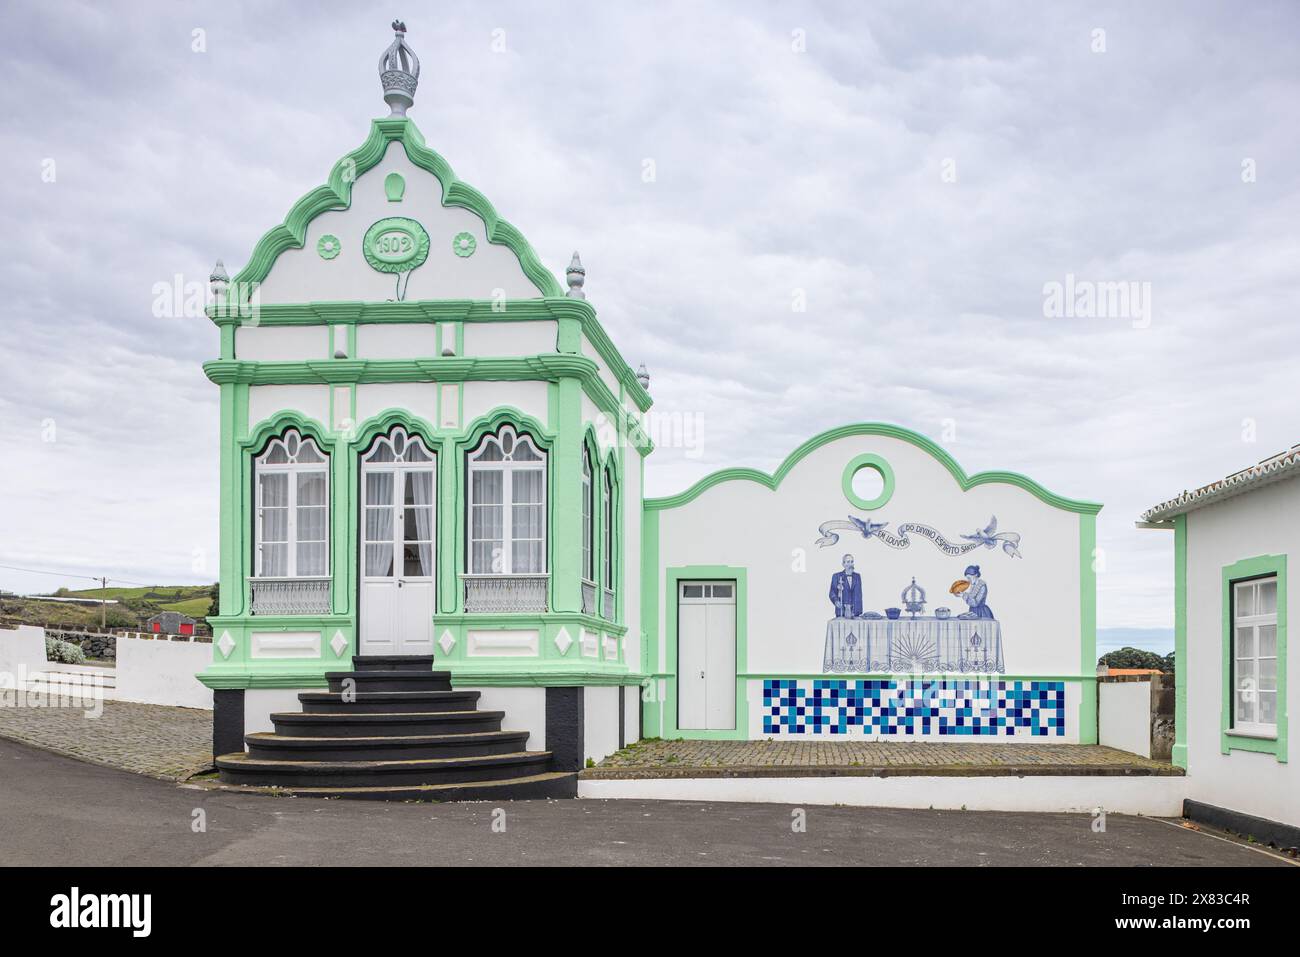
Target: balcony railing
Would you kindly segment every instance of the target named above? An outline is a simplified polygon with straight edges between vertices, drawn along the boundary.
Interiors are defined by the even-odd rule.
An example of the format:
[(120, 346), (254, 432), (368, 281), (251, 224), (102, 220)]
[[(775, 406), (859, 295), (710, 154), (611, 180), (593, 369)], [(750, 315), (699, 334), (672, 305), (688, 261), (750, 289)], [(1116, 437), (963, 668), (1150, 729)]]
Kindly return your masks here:
[(595, 616), (596, 612), (596, 603), (597, 587), (595, 583), (583, 579), (581, 586), (582, 590), (582, 614)]
[(330, 610), (330, 594), (331, 578), (250, 578), (251, 598), (251, 615), (297, 615), (328, 614)]
[(504, 575), (462, 575), (466, 613), (488, 613), (547, 612), (547, 601), (549, 574), (536, 574)]
[(615, 592), (606, 588), (603, 592), (603, 612), (602, 617), (606, 620), (611, 622), (615, 620), (616, 606)]

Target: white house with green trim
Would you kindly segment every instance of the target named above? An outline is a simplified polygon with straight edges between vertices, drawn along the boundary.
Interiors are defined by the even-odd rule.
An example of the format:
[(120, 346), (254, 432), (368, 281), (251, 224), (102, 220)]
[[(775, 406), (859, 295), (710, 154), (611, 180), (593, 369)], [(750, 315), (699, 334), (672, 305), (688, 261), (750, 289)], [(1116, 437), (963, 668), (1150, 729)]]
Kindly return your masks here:
[[(218, 263), (209, 314), (220, 330), (221, 355), (203, 368), (221, 391), (221, 603), (210, 666), (198, 677), (214, 691), (214, 751), (235, 756), (222, 773), (256, 784), (279, 779), (254, 774), (314, 735), (344, 754), (337, 717), (348, 706), (386, 730), (419, 726), (422, 748), (446, 752), (444, 706), (498, 715), (484, 734), (527, 733), (492, 745), (544, 756), (547, 768), (567, 773), (642, 736), (717, 738), (841, 737), (1093, 743), (1096, 739), (1094, 503), (1066, 499), (1015, 473), (967, 474), (932, 440), (894, 425), (850, 425), (816, 436), (792, 452), (775, 474), (729, 468), (675, 496), (644, 500), (649, 376), (628, 366), (583, 295), (584, 270), (575, 253), (562, 287), (520, 232), (428, 146), (408, 117), (420, 69), (398, 23), (379, 67), (391, 113), (262, 239), (232, 281)], [(379, 714), (403, 692), (424, 705), (400, 720)], [(430, 655), (446, 685), (427, 686)], [(521, 778), (499, 769), (465, 781)], [(375, 714), (347, 701), (350, 686)]]
[(1138, 526), (1174, 531), (1175, 600), (1176, 738), (1171, 759), (1184, 769), (1189, 811), (1196, 817), (1287, 846), (1300, 845), (1300, 769), (1288, 759), (1288, 687), (1300, 686), (1300, 663), (1288, 656), (1288, 607), (1292, 605), (1287, 556), (1300, 547), (1300, 447), (1296, 447), (1218, 481), (1159, 504), (1145, 512)]

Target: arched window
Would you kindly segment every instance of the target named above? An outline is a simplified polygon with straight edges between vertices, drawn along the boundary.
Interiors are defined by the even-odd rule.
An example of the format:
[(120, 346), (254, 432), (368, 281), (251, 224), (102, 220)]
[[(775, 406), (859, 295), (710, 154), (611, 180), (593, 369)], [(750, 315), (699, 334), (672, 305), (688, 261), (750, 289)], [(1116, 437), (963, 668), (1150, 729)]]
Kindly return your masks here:
[(592, 466), (589, 448), (584, 441), (582, 448), (582, 577), (589, 582), (595, 582), (594, 547), (594, 490)]
[(369, 579), (398, 577), (427, 578), (434, 574), (435, 477), (434, 457), (420, 437), (397, 425), (387, 435), (378, 435), (362, 458), (362, 507), (364, 511), (364, 577)]
[(612, 468), (607, 467), (605, 471), (604, 490), (604, 567), (605, 587), (612, 591), (615, 587), (615, 516), (613, 478)]
[(329, 495), (328, 459), (312, 439), (291, 429), (270, 442), (255, 462), (256, 482), (256, 576), (262, 578), (328, 577), (329, 573), (328, 553)]
[(505, 424), (494, 434), (487, 435), (469, 456), (469, 573), (475, 575), (509, 575), (546, 574), (547, 499), (545, 455), (527, 434)]
[(616, 517), (613, 472), (612, 466), (606, 466), (604, 477), (604, 582), (605, 592), (603, 605), (604, 617), (611, 621), (615, 618), (616, 566)]

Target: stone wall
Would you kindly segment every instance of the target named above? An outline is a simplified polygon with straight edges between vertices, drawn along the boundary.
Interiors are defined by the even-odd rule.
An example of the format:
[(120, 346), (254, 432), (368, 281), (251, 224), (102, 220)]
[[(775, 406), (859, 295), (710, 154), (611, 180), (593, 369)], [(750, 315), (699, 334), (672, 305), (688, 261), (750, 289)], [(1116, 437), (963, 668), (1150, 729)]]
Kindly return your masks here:
[(76, 629), (45, 628), (45, 633), (48, 637), (55, 638), (76, 645), (82, 649), (88, 659), (104, 661), (115, 661), (117, 656), (117, 642), (119, 637), (128, 637), (152, 640), (183, 642), (211, 643), (211, 636), (196, 636), (164, 635), (145, 632), (118, 631), (110, 633), (94, 632)]

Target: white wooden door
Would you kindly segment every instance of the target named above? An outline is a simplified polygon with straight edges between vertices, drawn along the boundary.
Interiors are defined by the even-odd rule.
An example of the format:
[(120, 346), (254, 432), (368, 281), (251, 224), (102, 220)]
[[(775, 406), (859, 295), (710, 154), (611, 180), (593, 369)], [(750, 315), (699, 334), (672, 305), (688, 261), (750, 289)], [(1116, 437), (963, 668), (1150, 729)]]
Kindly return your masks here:
[(678, 728), (688, 730), (727, 730), (735, 728), (736, 646), (736, 587), (734, 581), (681, 581), (678, 587)]
[(369, 655), (432, 654), (436, 588), (436, 460), (419, 439), (396, 427), (388, 436), (378, 437), (362, 461), (361, 492), (361, 575), (359, 653)]

